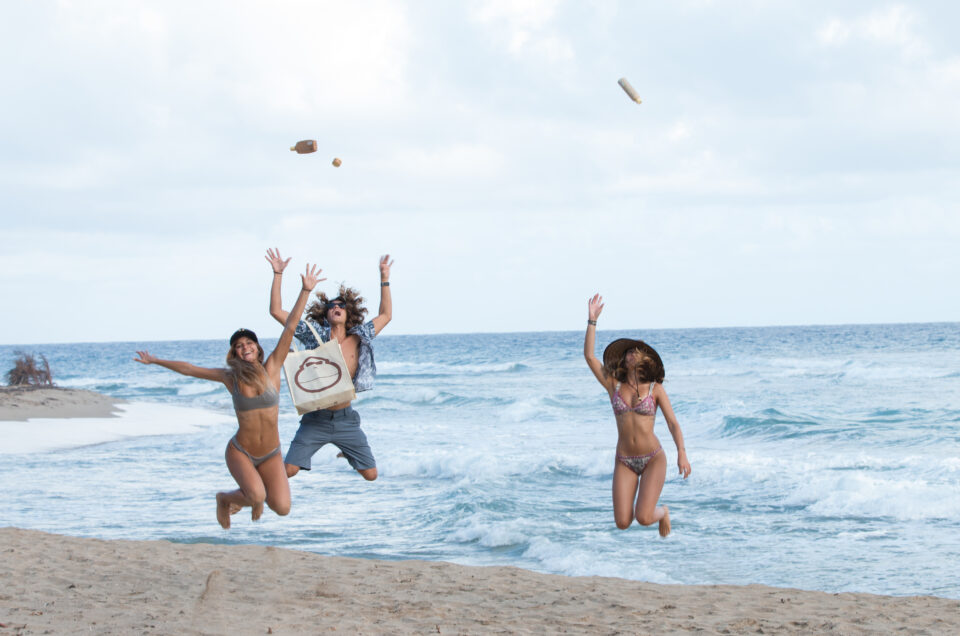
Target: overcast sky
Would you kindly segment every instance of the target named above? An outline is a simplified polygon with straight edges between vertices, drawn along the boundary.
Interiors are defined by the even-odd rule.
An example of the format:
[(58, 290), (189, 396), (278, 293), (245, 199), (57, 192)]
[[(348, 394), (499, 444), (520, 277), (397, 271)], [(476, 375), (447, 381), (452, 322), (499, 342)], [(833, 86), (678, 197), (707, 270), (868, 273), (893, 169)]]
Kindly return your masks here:
[[(293, 257), (284, 288), (285, 306), (293, 305), (304, 263), (318, 263), (330, 281), (358, 286), (376, 312), (379, 255), (393, 254), (394, 319), (387, 334), (581, 329), (589, 295), (600, 291), (608, 302), (599, 328), (614, 329), (958, 320), (960, 260), (960, 39), (960, 7), (953, 2), (568, 2), (545, 0), (310, 2), (42, 1), (7, 3), (0, 31), (0, 183), (2, 223), (0, 343), (224, 338), (241, 325), (275, 337), (280, 331), (267, 312), (271, 274), (262, 254), (272, 246)], [(320, 152), (297, 156), (288, 146), (312, 137)], [(626, 76), (644, 100), (637, 106), (616, 84)]]

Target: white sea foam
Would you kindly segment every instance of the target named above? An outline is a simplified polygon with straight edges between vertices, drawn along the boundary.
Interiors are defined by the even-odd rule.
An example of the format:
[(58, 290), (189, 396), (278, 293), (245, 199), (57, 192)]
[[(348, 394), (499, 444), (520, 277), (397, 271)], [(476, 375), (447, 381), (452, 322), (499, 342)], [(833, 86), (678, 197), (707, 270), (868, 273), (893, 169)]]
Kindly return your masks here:
[(522, 556), (538, 561), (547, 570), (571, 576), (605, 576), (647, 581), (656, 583), (667, 584), (679, 582), (665, 573), (651, 569), (641, 559), (630, 558), (618, 553), (616, 542), (608, 540), (602, 535), (596, 535), (588, 544), (591, 548), (572, 547), (567, 542), (557, 543), (545, 537), (534, 537), (530, 542), (530, 546)]
[(464, 364), (429, 362), (416, 363), (406, 362), (377, 362), (378, 373), (397, 375), (408, 375), (412, 376), (425, 375), (451, 375), (497, 373), (519, 371), (527, 368), (526, 363), (519, 361), (511, 361), (507, 362), (501, 362), (470, 364)]
[(200, 409), (150, 403), (125, 403), (117, 406), (121, 412), (118, 417), (98, 418), (36, 418), (21, 422), (0, 421), (0, 436), (4, 441), (0, 449), (0, 454), (31, 453), (60, 450), (115, 441), (127, 438), (154, 435), (172, 435), (189, 433), (206, 427), (231, 422), (233, 418), (220, 413)]
[(449, 534), (449, 540), (460, 543), (476, 542), (485, 547), (502, 547), (525, 544), (529, 538), (531, 530), (534, 530), (532, 522), (524, 519), (511, 519), (500, 521), (492, 521), (487, 514), (476, 514), (462, 522), (461, 527)]
[(433, 449), (424, 447), (416, 454), (394, 454), (380, 460), (381, 472), (387, 476), (410, 476), (453, 479), (481, 480), (502, 478), (507, 476), (527, 473), (532, 471), (526, 458), (498, 456), (493, 461), (489, 452), (475, 448)]
[(787, 503), (804, 503), (811, 514), (822, 516), (871, 518), (888, 517), (903, 521), (922, 519), (960, 519), (960, 487), (956, 484), (935, 484), (919, 478), (907, 479), (900, 477), (888, 478), (864, 472), (822, 475), (798, 486), (792, 494), (786, 498)]

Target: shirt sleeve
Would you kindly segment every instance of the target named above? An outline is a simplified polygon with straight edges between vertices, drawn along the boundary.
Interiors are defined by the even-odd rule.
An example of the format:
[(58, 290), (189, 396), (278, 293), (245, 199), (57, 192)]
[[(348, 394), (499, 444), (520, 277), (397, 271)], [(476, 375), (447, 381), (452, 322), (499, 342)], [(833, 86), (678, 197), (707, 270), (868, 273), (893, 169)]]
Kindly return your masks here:
[(304, 320), (300, 320), (295, 330), (294, 335), (306, 349), (313, 349), (321, 345), (317, 341), (313, 333), (309, 328)]
[(373, 322), (370, 321), (351, 330), (351, 333), (354, 333), (359, 336), (361, 342), (370, 343), (375, 338), (376, 334), (375, 328)]

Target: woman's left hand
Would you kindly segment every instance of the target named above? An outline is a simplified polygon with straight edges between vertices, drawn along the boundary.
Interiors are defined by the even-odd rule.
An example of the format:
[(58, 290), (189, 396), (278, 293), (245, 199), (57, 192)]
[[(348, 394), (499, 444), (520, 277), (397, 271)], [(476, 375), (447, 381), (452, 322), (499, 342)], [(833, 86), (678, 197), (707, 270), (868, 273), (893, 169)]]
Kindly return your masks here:
[(604, 306), (603, 300), (600, 294), (598, 293), (588, 300), (588, 319), (595, 321), (599, 318)]
[(291, 259), (290, 257), (284, 260), (280, 255), (279, 248), (273, 249), (268, 248), (265, 258), (276, 274), (282, 274), (284, 270), (289, 263)]
[(393, 262), (390, 258), (389, 253), (380, 258), (379, 264), (379, 268), (380, 272), (381, 282), (385, 282), (389, 281), (390, 271)]
[(692, 470), (691, 466), (686, 456), (685, 450), (678, 453), (678, 464), (679, 472), (683, 477), (685, 479), (691, 474)]
[(303, 291), (312, 291), (319, 282), (326, 280), (326, 278), (319, 278), (319, 276), (322, 271), (318, 266), (307, 264), (305, 274), (301, 275)]

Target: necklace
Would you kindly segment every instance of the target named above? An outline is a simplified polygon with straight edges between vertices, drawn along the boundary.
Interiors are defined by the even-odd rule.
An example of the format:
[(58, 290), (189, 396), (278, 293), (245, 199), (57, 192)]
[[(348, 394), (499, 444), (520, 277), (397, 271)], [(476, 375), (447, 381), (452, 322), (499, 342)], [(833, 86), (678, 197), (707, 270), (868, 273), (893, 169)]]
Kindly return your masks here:
[[(635, 390), (636, 397), (638, 405), (642, 401), (640, 397), (639, 383), (639, 379), (637, 378), (637, 383), (635, 386), (628, 378), (627, 383), (628, 385)], [(635, 405), (630, 408), (634, 408), (637, 406)], [(635, 378), (637, 373), (634, 373)]]

